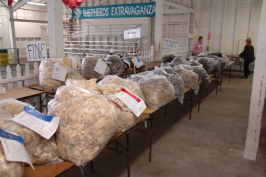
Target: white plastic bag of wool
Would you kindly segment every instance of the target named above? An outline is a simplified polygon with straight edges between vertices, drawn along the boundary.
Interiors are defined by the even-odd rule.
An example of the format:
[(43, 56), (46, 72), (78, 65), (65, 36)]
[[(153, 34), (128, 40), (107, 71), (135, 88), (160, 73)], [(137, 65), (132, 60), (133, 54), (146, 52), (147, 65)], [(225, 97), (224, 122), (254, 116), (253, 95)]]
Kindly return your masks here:
[(114, 75), (121, 75), (125, 70), (125, 65), (123, 60), (120, 56), (116, 55), (108, 55), (105, 60), (107, 61), (107, 65), (108, 65), (111, 71), (111, 74)]
[[(138, 68), (135, 66), (136, 70), (147, 71), (148, 69), (148, 68), (143, 59), (140, 58), (142, 57), (139, 57), (140, 59), (143, 63), (143, 65)], [(130, 58), (130, 62), (131, 68), (134, 68), (134, 65), (133, 58)]]
[(171, 83), (165, 76), (153, 75), (145, 75), (145, 76), (137, 82), (140, 84), (142, 92), (144, 96), (146, 105), (150, 108), (152, 109), (159, 108), (167, 104), (173, 100), (175, 96), (175, 91), (174, 87)]
[(182, 104), (183, 104), (185, 92), (185, 86), (184, 82), (180, 76), (175, 72), (174, 72), (172, 68), (171, 69), (173, 74), (169, 74), (166, 70), (166, 68), (162, 68), (156, 67), (155, 68), (154, 72), (160, 75), (166, 76), (167, 79), (171, 82), (174, 87), (175, 91), (175, 95), (180, 102)]
[(176, 65), (185, 64), (189, 64), (189, 63), (186, 59), (181, 56), (177, 56), (172, 60), (171, 64)]
[(0, 140), (0, 176), (3, 177), (23, 177), (24, 171), (24, 163), (18, 162), (7, 161), (5, 155), (1, 142)]
[(59, 153), (62, 159), (74, 162), (77, 166), (83, 166), (96, 157), (116, 132), (118, 128), (119, 124), (117, 112), (119, 111), (118, 107), (114, 104), (107, 101), (107, 99), (96, 92), (87, 90), (73, 85), (69, 86), (62, 86), (58, 89), (54, 98), (48, 104), (48, 115), (56, 116), (60, 117), (60, 123), (56, 135), (56, 140)]
[(52, 137), (48, 140), (44, 138), (38, 134), (28, 128), (21, 125), (11, 120), (13, 118), (17, 115), (23, 111), (25, 106), (29, 106), (34, 109), (32, 106), (26, 103), (13, 99), (6, 99), (0, 101), (0, 128), (4, 129), (5, 131), (12, 132), (16, 133), (23, 138), (25, 143), (24, 145), (27, 152), (31, 160), (32, 164), (37, 165), (54, 163), (63, 161), (59, 158), (59, 155), (56, 143), (54, 137)]
[(193, 72), (193, 70), (192, 66), (188, 65), (176, 65), (174, 68), (175, 72), (181, 77), (184, 82), (186, 87), (193, 89), (195, 94), (197, 94), (199, 89), (200, 79), (199, 75)]
[(174, 67), (175, 65), (171, 63), (161, 63), (161, 67)]
[(192, 66), (194, 72), (198, 74), (200, 77), (202, 81), (207, 81), (209, 84), (211, 81), (211, 79), (206, 71), (203, 67), (197, 66)]
[(154, 71), (144, 71), (146, 72), (142, 72), (135, 75), (131, 75), (130, 78), (132, 80), (136, 82), (137, 82), (141, 79), (146, 75), (154, 75), (155, 74)]
[(82, 76), (87, 79), (95, 79), (99, 80), (110, 74), (111, 71), (109, 67), (107, 66), (105, 71), (104, 74), (101, 74), (95, 71), (94, 70), (95, 67), (98, 61), (99, 60), (101, 60), (97, 57), (93, 56), (89, 56), (85, 57), (82, 61)]
[(103, 94), (104, 95), (116, 102), (122, 109), (122, 111), (120, 115), (119, 113), (120, 120), (120, 124), (118, 129), (117, 132), (122, 132), (127, 130), (137, 123), (141, 118), (142, 116), (141, 114), (138, 118), (120, 99), (118, 99), (116, 95), (121, 92), (121, 90), (123, 87), (128, 89), (131, 92), (136, 95), (144, 101), (145, 101), (144, 97), (141, 90), (140, 86), (138, 83), (128, 79), (123, 79), (119, 77), (115, 76), (108, 76), (99, 82), (98, 81), (98, 86), (101, 87)]
[(77, 72), (79, 71), (75, 71), (67, 65), (69, 64), (67, 63), (65, 63), (66, 60), (60, 59), (47, 59), (46, 61), (42, 61), (39, 67), (39, 78), (40, 86), (55, 88), (59, 87), (65, 84), (65, 82), (58, 80), (52, 78), (53, 71), (54, 65), (55, 64), (57, 63), (62, 66), (66, 66), (67, 68), (67, 73), (66, 78), (83, 79), (83, 77)]
[(66, 85), (69, 86), (76, 86), (90, 91), (94, 91), (99, 94), (101, 94), (101, 91), (96, 82), (97, 80), (98, 79), (83, 80), (69, 79), (66, 81)]
[(216, 60), (212, 58), (206, 57), (198, 57), (197, 60), (200, 61), (198, 62), (202, 64), (204, 69), (205, 69), (208, 74), (219, 74), (220, 72), (220, 65), (219, 61)]
[(229, 65), (229, 61), (221, 57), (219, 57), (215, 55), (209, 55), (210, 58), (214, 58), (215, 60), (219, 62), (220, 68), (220, 72), (224, 69)]

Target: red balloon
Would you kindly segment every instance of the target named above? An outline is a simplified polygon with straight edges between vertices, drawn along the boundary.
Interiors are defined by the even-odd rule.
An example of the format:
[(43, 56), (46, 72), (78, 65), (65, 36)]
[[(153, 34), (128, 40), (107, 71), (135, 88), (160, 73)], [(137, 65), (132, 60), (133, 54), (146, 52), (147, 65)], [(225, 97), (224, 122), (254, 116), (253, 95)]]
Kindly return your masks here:
[(84, 0), (62, 0), (62, 2), (66, 4), (69, 8), (74, 9), (80, 5)]

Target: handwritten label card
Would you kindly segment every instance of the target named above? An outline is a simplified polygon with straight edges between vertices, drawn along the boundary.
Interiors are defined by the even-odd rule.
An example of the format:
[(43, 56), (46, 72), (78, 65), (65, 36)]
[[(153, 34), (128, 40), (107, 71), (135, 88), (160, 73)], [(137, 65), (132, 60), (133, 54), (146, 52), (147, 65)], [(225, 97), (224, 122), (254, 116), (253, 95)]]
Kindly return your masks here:
[(145, 109), (146, 107), (146, 105), (143, 100), (136, 95), (131, 92), (127, 89), (126, 88), (122, 88), (120, 93), (117, 96), (138, 118), (140, 116)]
[(42, 136), (47, 139), (50, 139), (51, 137), (55, 132), (57, 130), (60, 118), (59, 117), (47, 116), (43, 115), (38, 112), (27, 106), (25, 108), (24, 106), (24, 111), (19, 114), (12, 119), (13, 121), (18, 123), (34, 131)]
[(0, 129), (0, 138), (3, 149), (6, 157), (7, 161), (22, 162), (28, 163), (33, 169), (35, 169), (34, 168), (29, 157), (23, 144), (24, 142), (23, 138), (14, 133), (10, 133)]
[(135, 56), (132, 61), (134, 62), (132, 63), (135, 63), (136, 68), (140, 68), (144, 63), (142, 61), (137, 54), (136, 58)]
[(52, 76), (52, 78), (57, 80), (64, 81), (65, 81), (67, 72), (67, 67), (63, 66), (59, 65), (61, 64), (56, 63), (54, 66)]
[(104, 74), (106, 70), (107, 66), (107, 64), (101, 60), (99, 59), (96, 64), (95, 69), (94, 67), (94, 71), (100, 74)]
[(31, 41), (26, 43), (26, 47), (27, 61), (39, 61), (46, 60), (47, 56), (46, 58), (46, 42), (44, 41)]

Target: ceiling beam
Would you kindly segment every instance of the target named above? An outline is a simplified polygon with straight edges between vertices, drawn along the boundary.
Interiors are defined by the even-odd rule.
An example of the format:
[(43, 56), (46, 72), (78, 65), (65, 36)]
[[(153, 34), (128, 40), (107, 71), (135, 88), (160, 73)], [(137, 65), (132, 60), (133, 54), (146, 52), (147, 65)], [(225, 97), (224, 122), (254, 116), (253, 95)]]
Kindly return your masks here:
[(8, 20), (12, 21), (21, 22), (25, 22), (38, 23), (48, 23), (48, 21), (38, 20), (34, 20), (20, 19), (11, 18)]
[(1, 0), (0, 1), (0, 5), (1, 5), (8, 10), (7, 5)]
[(164, 9), (163, 14), (186, 14), (189, 12), (178, 9), (168, 9), (170, 10), (165, 10)]
[(195, 13), (194, 9), (193, 9), (189, 7), (184, 6), (179, 4), (174, 3), (164, 0), (164, 4), (178, 9), (188, 12), (193, 13)]
[(20, 8), (21, 7), (23, 6), (28, 2), (32, 0), (21, 0), (21, 1), (15, 4), (12, 9), (13, 11), (14, 12)]

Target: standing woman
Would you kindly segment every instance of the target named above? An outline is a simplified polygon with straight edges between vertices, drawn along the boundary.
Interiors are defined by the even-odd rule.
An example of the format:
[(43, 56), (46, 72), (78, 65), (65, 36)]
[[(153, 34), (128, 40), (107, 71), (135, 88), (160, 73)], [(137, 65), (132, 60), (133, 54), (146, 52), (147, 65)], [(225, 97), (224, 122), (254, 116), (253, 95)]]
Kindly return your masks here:
[(203, 42), (203, 37), (201, 36), (197, 39), (199, 40), (195, 43), (192, 51), (193, 55), (197, 55), (202, 52), (203, 45), (202, 40)]
[(239, 55), (240, 57), (244, 59), (244, 76), (240, 78), (247, 79), (249, 74), (250, 76), (251, 74), (249, 70), (249, 67), (250, 63), (254, 61), (255, 59), (254, 52), (254, 48), (251, 43), (252, 43), (251, 39), (249, 38), (247, 38), (246, 41), (246, 46), (244, 47), (244, 51), (240, 54)]

